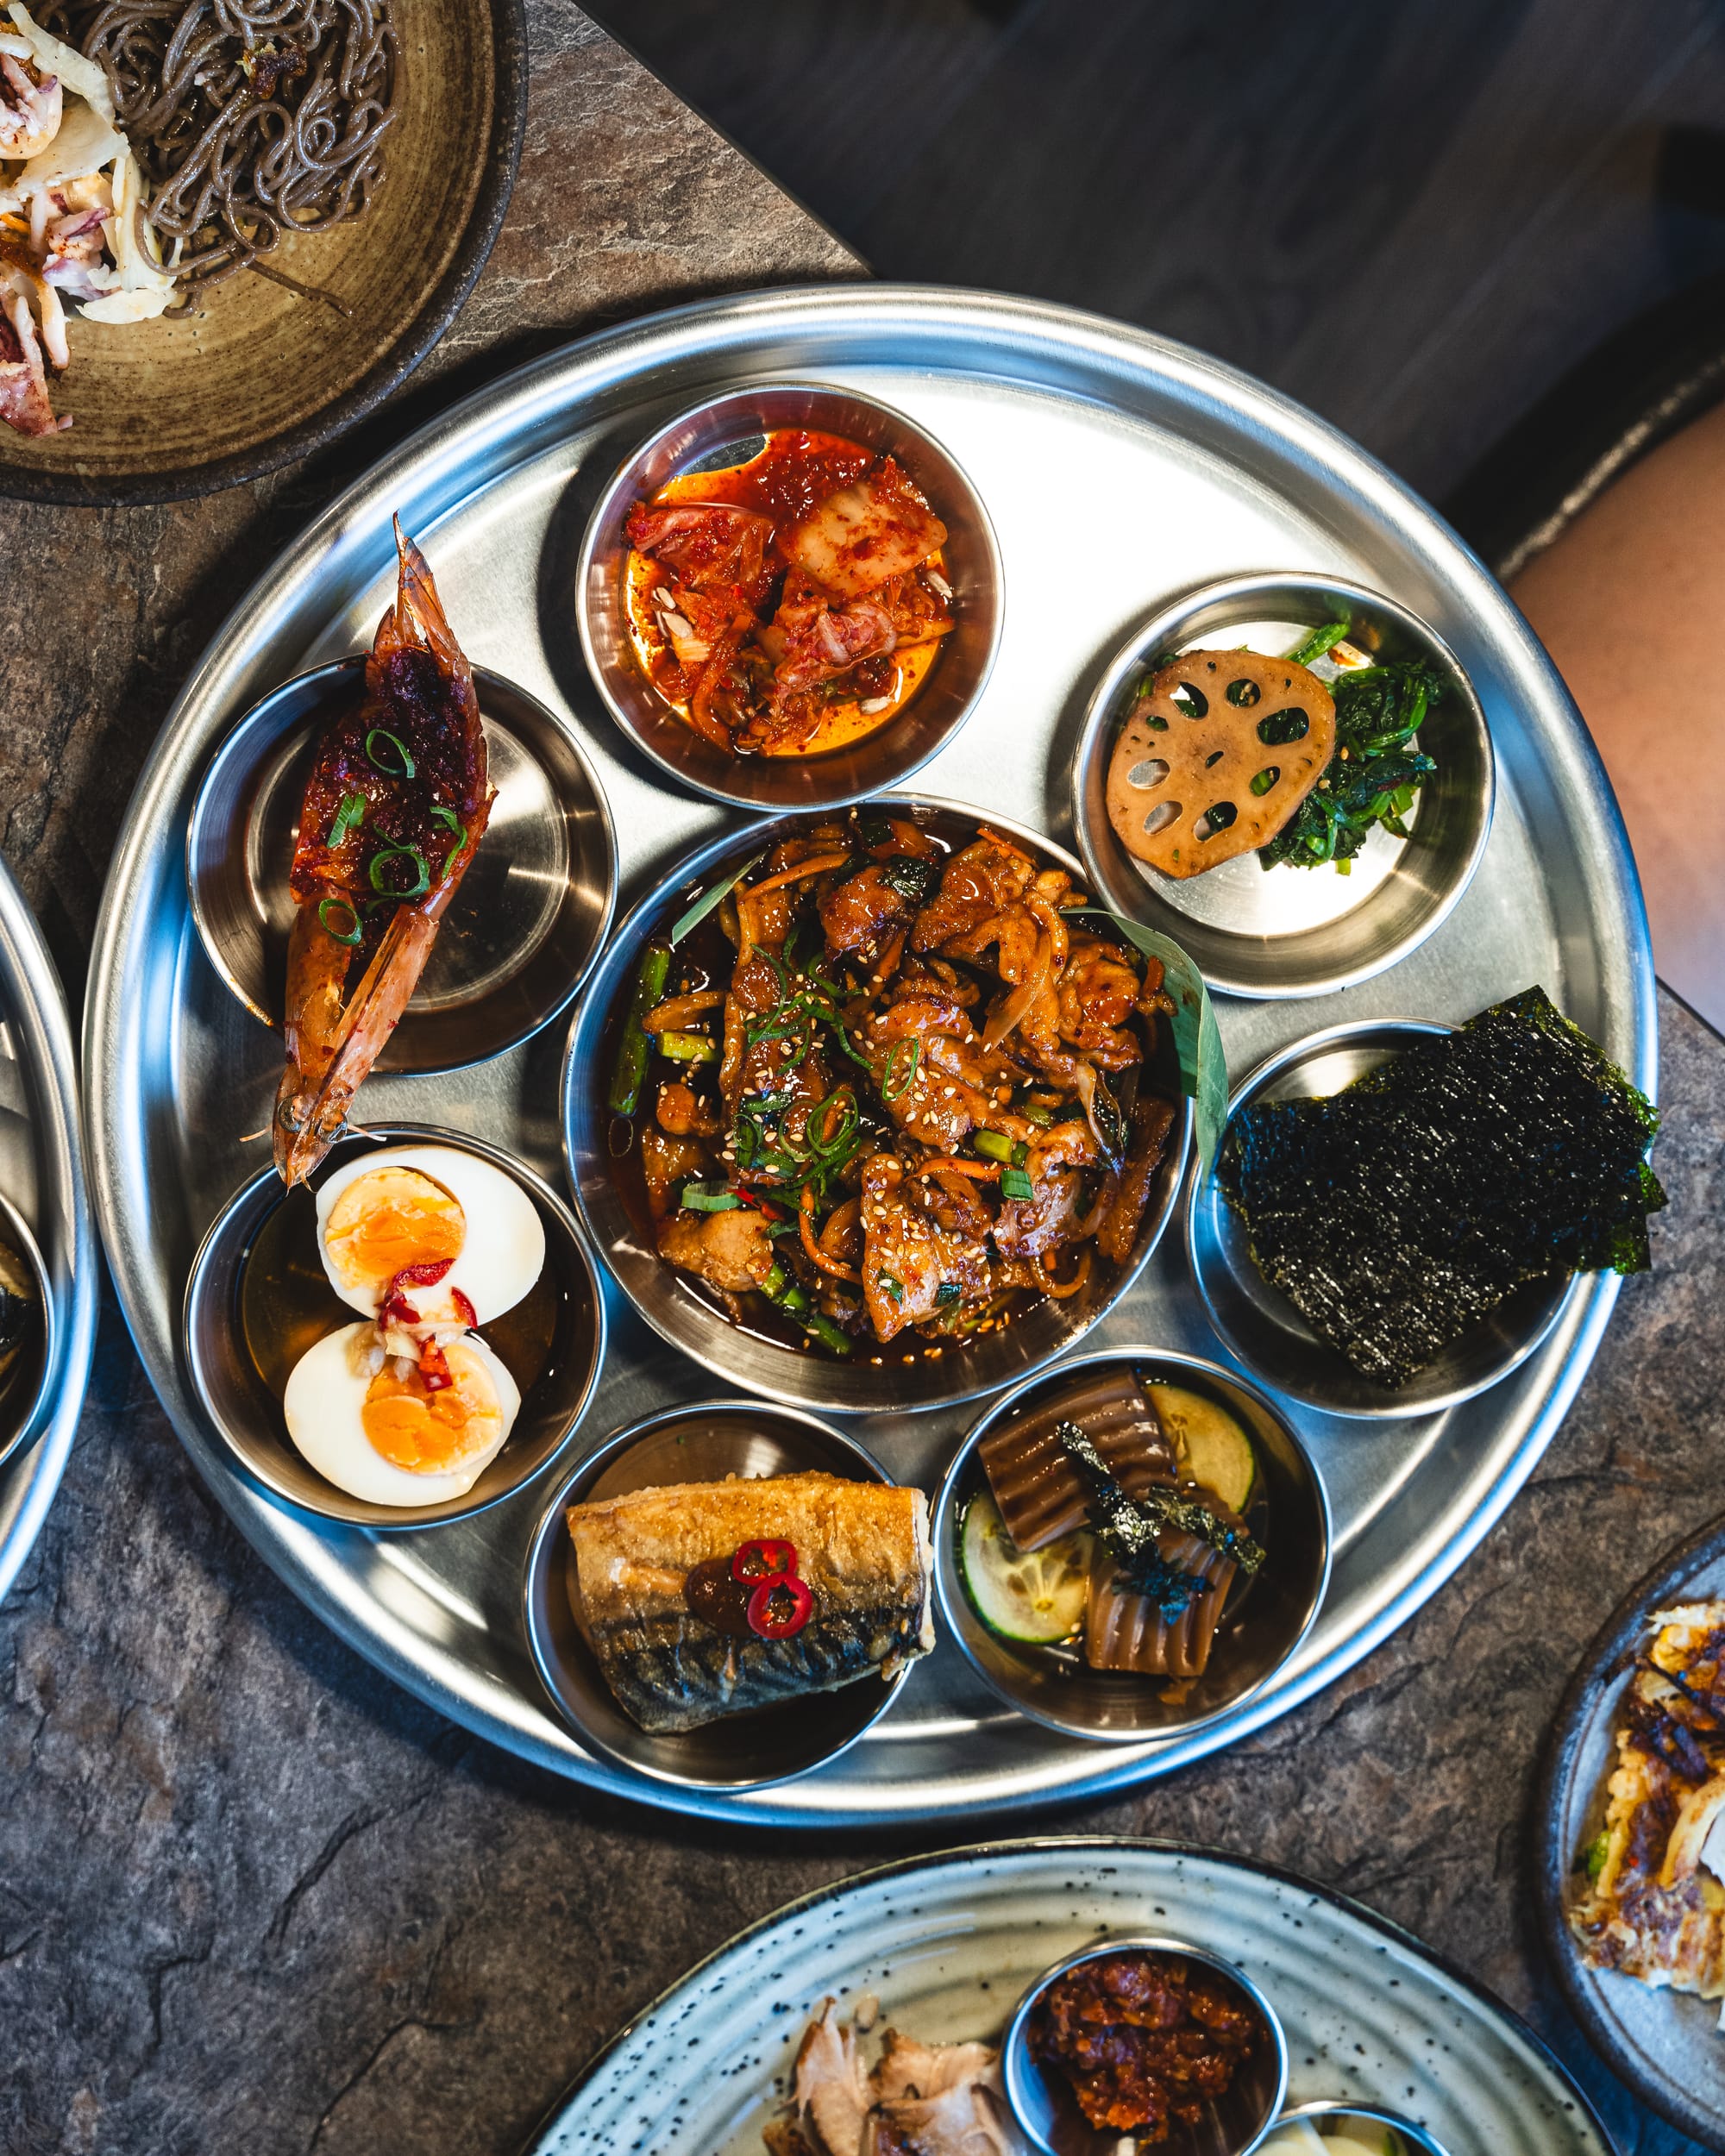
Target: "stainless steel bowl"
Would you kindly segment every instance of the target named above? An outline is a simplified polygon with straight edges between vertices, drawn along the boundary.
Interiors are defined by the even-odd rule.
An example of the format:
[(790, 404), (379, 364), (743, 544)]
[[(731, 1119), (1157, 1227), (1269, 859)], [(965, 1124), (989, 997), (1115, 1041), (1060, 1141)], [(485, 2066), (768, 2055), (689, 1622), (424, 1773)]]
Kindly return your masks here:
[[(1537, 1349), (1583, 1283), (1578, 1275), (1531, 1282), (1521, 1288), (1401, 1388), (1391, 1390), (1363, 1376), (1314, 1331), (1286, 1297), (1263, 1278), (1252, 1260), (1245, 1225), (1225, 1200), (1214, 1170), (1194, 1177), (1187, 1213), (1187, 1248), (1191, 1273), (1211, 1322), (1230, 1351), (1268, 1386), (1306, 1405), (1343, 1418), (1383, 1420), (1440, 1413), (1495, 1385)], [(1257, 1100), (1328, 1096), (1414, 1041), (1457, 1030), (1437, 1021), (1387, 1019), (1335, 1026), (1308, 1036), (1263, 1062), (1246, 1077), (1229, 1102), (1229, 1118)]]
[(15, 1249), (36, 1291), (39, 1313), (34, 1336), (22, 1343), (14, 1362), (0, 1378), (0, 1468), (41, 1432), (46, 1402), (43, 1391), (55, 1366), (59, 1319), (46, 1263), (31, 1232), (11, 1201), (0, 1195), (0, 1240)]
[[(552, 1462), (577, 1430), (598, 1377), (605, 1348), (605, 1317), (599, 1273), (577, 1224), (559, 1198), (527, 1168), (502, 1150), (462, 1133), (415, 1124), (377, 1125), (338, 1143), (309, 1184), (287, 1191), (270, 1167), (245, 1184), (210, 1226), (195, 1258), (185, 1291), (181, 1348), (188, 1377), (206, 1419), (249, 1476), (297, 1512), (380, 1531), (405, 1531), (466, 1518), (511, 1496)], [(307, 1270), (322, 1277), (316, 1243), (315, 1192), (328, 1174), (380, 1143), (434, 1143), (471, 1154), (501, 1169), (520, 1186), (539, 1213), (546, 1236), (545, 1274), (555, 1298), (549, 1350), (539, 1375), (523, 1391), (522, 1407), (508, 1440), (464, 1496), (406, 1510), (354, 1498), (323, 1478), (299, 1453), (288, 1437), (280, 1404), (286, 1368), (266, 1376), (245, 1338), (241, 1300), (244, 1275), (260, 1238), (285, 1208), (292, 1208)], [(328, 1289), (328, 1332), (354, 1321), (357, 1313)]]
[[(1292, 574), (1237, 577), (1202, 587), (1161, 611), (1136, 630), (1106, 671), (1089, 701), (1074, 763), (1074, 816), (1080, 846), (1091, 876), (1109, 906), (1178, 939), (1214, 989), (1260, 1000), (1319, 995), (1357, 985), (1406, 957), (1440, 926), (1465, 892), (1484, 851), (1492, 815), (1496, 770), (1485, 714), (1458, 659), (1425, 622), (1378, 592), (1332, 577)], [(1303, 630), (1346, 617), (1355, 642), (1384, 661), (1425, 657), (1446, 677), (1449, 692), (1421, 727), (1418, 742), (1438, 766), (1418, 795), (1408, 841), (1376, 830), (1345, 877), (1334, 868), (1265, 868), (1251, 854), (1184, 881), (1166, 877), (1132, 858), (1113, 828), (1105, 805), (1108, 765), (1120, 727), (1141, 680), (1180, 652), (1219, 643), (1280, 655), (1294, 648)]]
[[(937, 1586), (944, 1627), (985, 1681), (1015, 1709), (1063, 1733), (1103, 1743), (1138, 1744), (1159, 1735), (1182, 1736), (1234, 1708), (1270, 1679), (1297, 1650), (1322, 1607), (1331, 1567), (1331, 1525), (1326, 1492), (1302, 1442), (1274, 1404), (1256, 1387), (1214, 1363), (1143, 1346), (1109, 1350), (1070, 1361), (994, 1402), (966, 1437), (943, 1482), (932, 1527)], [(1249, 1521), (1266, 1548), (1266, 1560), (1255, 1579), (1238, 1576), (1218, 1630), (1209, 1667), (1174, 1704), (1157, 1680), (1090, 1669), (1077, 1651), (1018, 1644), (1000, 1638), (981, 1621), (963, 1584), (958, 1548), (965, 1507), (988, 1484), (977, 1448), (1003, 1418), (1026, 1406), (1045, 1402), (1051, 1420), (1078, 1380), (1107, 1364), (1133, 1364), (1152, 1377), (1211, 1394), (1244, 1423), (1252, 1438), (1264, 1487), (1261, 1519), (1256, 1501)]]
[[(1003, 620), (1003, 577), (999, 551), (987, 511), (967, 476), (939, 442), (902, 413), (856, 392), (805, 382), (762, 384), (706, 400), (663, 425), (629, 458), (601, 495), (586, 528), (577, 568), (576, 602), (582, 649), (599, 692), (620, 727), (661, 771), (709, 798), (759, 812), (822, 808), (850, 804), (900, 786), (955, 736), (983, 691), (994, 664)], [(741, 461), (768, 430), (803, 427), (841, 436), (894, 456), (917, 484), (949, 530), (944, 555), (957, 606), (957, 623), (921, 689), (894, 719), (850, 747), (816, 755), (728, 757), (702, 740), (648, 681), (632, 655), (620, 592), (628, 511), (680, 473)]]
[(1277, 2128), (1295, 2122), (1308, 2122), (1321, 2133), (1324, 2122), (1342, 2123), (1351, 2120), (1391, 2130), (1403, 2144), (1402, 2156), (1449, 2156), (1442, 2144), (1425, 2128), (1398, 2113), (1366, 2102), (1339, 2099), (1320, 2099), (1293, 2106), (1284, 2110), (1276, 2123)]
[[(612, 917), (618, 883), (617, 854), (608, 807), (596, 773), (574, 736), (541, 702), (502, 676), (475, 668), (495, 799), (485, 837), (451, 904), (417, 992), (375, 1066), (380, 1073), (455, 1069), (497, 1056), (530, 1037), (567, 1007), (601, 947)], [(260, 699), (229, 730), (210, 761), (194, 798), (186, 838), (186, 869), (191, 909), (206, 954), (228, 987), (262, 1021), (279, 1027), (285, 990), (287, 946), (296, 909), (287, 886), (304, 792), (323, 724), (364, 693), (364, 658), (350, 657), (294, 678)]]
[(1017, 2124), (1046, 2156), (1116, 2156), (1122, 2136), (1088, 2126), (1063, 2081), (1044, 2073), (1030, 2054), (1028, 2023), (1038, 1998), (1055, 1980), (1090, 1960), (1133, 1952), (1177, 1956), (1198, 1965), (1235, 1996), (1235, 2003), (1260, 2018), (1270, 2041), (1256, 2047), (1220, 2098), (1207, 2105), (1205, 2117), (1195, 2127), (1175, 2122), (1167, 2139), (1156, 2145), (1172, 2156), (1251, 2156), (1275, 2125), (1286, 2096), (1288, 2052), (1279, 2018), (1259, 1987), (1234, 1963), (1185, 1940), (1153, 1934), (1103, 1938), (1056, 1963), (1029, 1987), (1015, 2009), (1002, 2046), (1003, 2080), (1008, 2103)]
[(619, 1706), (576, 1624), (573, 1610), (574, 1553), (565, 1517), (569, 1505), (656, 1486), (817, 1471), (888, 1484), (893, 1480), (860, 1445), (812, 1416), (791, 1408), (724, 1399), (666, 1408), (613, 1434), (585, 1458), (556, 1491), (531, 1538), (524, 1577), (524, 1617), (532, 1658), (551, 1700), (585, 1741), (606, 1757), (654, 1780), (688, 1788), (737, 1791), (766, 1786), (806, 1774), (849, 1748), (888, 1709), (914, 1665), (904, 1664), (891, 1679), (865, 1677), (839, 1689), (728, 1718), (686, 1733), (646, 1733)]
[[(689, 902), (797, 828), (787, 818), (724, 834), (687, 858), (624, 921), (593, 975), (572, 1027), (561, 1076), (561, 1120), (567, 1166), (583, 1225), (631, 1303), (663, 1339), (729, 1383), (789, 1404), (844, 1413), (886, 1412), (956, 1404), (1027, 1378), (1077, 1342), (1126, 1291), (1149, 1257), (1176, 1205), (1191, 1141), (1191, 1102), (1182, 1093), (1169, 1028), (1162, 1027), (1152, 1079), (1176, 1109), (1170, 1149), (1157, 1173), (1135, 1251), (1111, 1276), (1061, 1302), (1051, 1299), (1002, 1330), (909, 1364), (891, 1349), (842, 1362), (813, 1351), (798, 1351), (731, 1325), (657, 1254), (648, 1220), (626, 1205), (610, 1150), (612, 1119), (604, 1098), (616, 1034), (646, 943), (675, 920)], [(968, 840), (980, 822), (1014, 837), (1082, 881), (1081, 864), (1057, 846), (1003, 818), (950, 803), (900, 796), (881, 805), (900, 814), (916, 813)]]

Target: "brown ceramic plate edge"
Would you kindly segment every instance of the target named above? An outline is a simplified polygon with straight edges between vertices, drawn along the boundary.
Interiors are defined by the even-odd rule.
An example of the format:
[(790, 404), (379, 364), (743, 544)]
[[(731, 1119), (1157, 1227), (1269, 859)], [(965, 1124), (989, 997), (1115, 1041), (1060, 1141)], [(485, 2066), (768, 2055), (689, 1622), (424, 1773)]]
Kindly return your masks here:
[(516, 179), (524, 137), (528, 84), (528, 46), (525, 0), (482, 0), (492, 19), (496, 86), (492, 128), (478, 191), (455, 252), (425, 304), (371, 369), (322, 409), (253, 447), (201, 464), (153, 473), (109, 476), (16, 467), (0, 458), (0, 497), (69, 506), (123, 507), (199, 498), (266, 475), (329, 445), (372, 413), (425, 359), (453, 322), (484, 267), (503, 224)]
[[(1594, 1639), (1564, 1695), (1546, 1747), (1533, 1815), (1536, 1839), (1534, 1875), (1539, 1933), (1549, 1962), (1569, 2007), (1594, 2051), (1633, 2093), (1679, 2131), (1725, 2156), (1725, 2109), (1705, 2106), (1630, 2042), (1622, 2021), (1603, 2005), (1605, 1984), (1632, 1985), (1635, 1980), (1601, 1975), (1584, 1967), (1567, 1922), (1565, 1905), (1573, 1871), (1578, 1803), (1592, 1803), (1596, 1787), (1577, 1791), (1582, 1757), (1604, 1714), (1615, 1708), (1615, 1689), (1644, 1633), (1648, 1614), (1668, 1605), (1701, 1575), (1725, 1568), (1725, 1515), (1709, 1522), (1657, 1563), (1622, 1600)], [(1713, 2004), (1669, 1992), (1645, 1992), (1666, 2015), (1684, 2006), (1712, 2021)], [(1725, 2068), (1725, 2041), (1709, 2028), (1708, 2041), (1722, 2047), (1721, 2065)]]

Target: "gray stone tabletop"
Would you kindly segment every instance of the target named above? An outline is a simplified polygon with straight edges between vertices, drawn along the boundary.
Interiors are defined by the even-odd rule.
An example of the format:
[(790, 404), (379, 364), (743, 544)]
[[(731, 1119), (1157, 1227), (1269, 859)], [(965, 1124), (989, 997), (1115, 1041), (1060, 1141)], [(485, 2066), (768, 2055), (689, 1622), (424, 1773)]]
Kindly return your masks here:
[[(662, 1817), (592, 1796), (474, 1740), (391, 1685), (310, 1617), (246, 1547), (194, 1478), (109, 1302), (85, 1425), (55, 1513), (0, 1617), (0, 2148), (9, 2156), (278, 2156), (443, 2150), (510, 2156), (597, 2046), (688, 1965), (780, 1902), (888, 1852), (957, 1837), (790, 1839)], [(1408, 1924), (1530, 2015), (1601, 2104), (1624, 2156), (1664, 2156), (1689, 2146), (1637, 2106), (1586, 2053), (1540, 1964), (1529, 1901), (1529, 1809), (1540, 1748), (1568, 1674), (1615, 1601), (1667, 1546), (1725, 1507), (1725, 1344), (1720, 1332), (1725, 1050), (1674, 1000), (1662, 998), (1662, 1170), (1673, 1203), (1654, 1226), (1656, 1272), (1628, 1284), (1592, 1374), (1540, 1467), (1478, 1553), (1405, 1629), (1325, 1695), (1239, 1748), (1124, 1802), (1058, 1813), (1051, 1827), (1189, 1837), (1311, 1872)], [(348, 475), (442, 398), (570, 333), (686, 295), (857, 271), (850, 255), (563, 0), (532, 0), (534, 92), (521, 183), (492, 261), (446, 344), (377, 423), (314, 464), (199, 503), (107, 512), (0, 505), (0, 839), (41, 913), (76, 1001), (106, 862), (132, 782), (175, 690), (233, 597)]]

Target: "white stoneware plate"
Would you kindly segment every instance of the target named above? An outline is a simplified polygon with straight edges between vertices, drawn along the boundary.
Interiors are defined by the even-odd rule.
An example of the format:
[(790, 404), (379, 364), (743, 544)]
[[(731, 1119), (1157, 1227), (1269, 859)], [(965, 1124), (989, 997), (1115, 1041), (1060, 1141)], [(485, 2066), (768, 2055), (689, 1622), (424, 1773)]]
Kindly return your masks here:
[(1596, 2051), (1644, 2102), (1683, 2132), (1712, 2149), (1725, 2153), (1725, 2038), (1720, 2034), (1720, 2002), (1650, 1988), (1632, 1978), (1586, 1967), (1566, 1919), (1578, 1855), (1604, 1824), (1606, 1779), (1615, 1763), (1615, 1737), (1619, 1708), (1637, 1654), (1648, 1641), (1650, 1615), (1678, 1604), (1725, 1596), (1725, 1519), (1716, 1519), (1658, 1563), (1609, 1616), (1571, 1682), (1554, 1725), (1534, 1814), (1539, 1841), (1535, 1883), (1543, 1943), (1570, 2005)]
[(1164, 1843), (1095, 1838), (1008, 1842), (901, 1861), (819, 1891), (743, 1932), (655, 2002), (600, 2053), (536, 2135), (524, 2155), (764, 2156), (760, 2129), (773, 2115), (808, 2015), (825, 1996), (880, 1997), (881, 2018), (931, 2042), (998, 2038), (1021, 1994), (1046, 1967), (1101, 1934), (1155, 1930), (1216, 1951), (1261, 1986), (1283, 2023), (1289, 2056), (1289, 2106), (1337, 2096), (1377, 2103), (1428, 2128), (1453, 2156), (1612, 2156), (1611, 2145), (1584, 2096), (1530, 2032), (1493, 1996), (1389, 1921), (1308, 1881), (1242, 1859)]

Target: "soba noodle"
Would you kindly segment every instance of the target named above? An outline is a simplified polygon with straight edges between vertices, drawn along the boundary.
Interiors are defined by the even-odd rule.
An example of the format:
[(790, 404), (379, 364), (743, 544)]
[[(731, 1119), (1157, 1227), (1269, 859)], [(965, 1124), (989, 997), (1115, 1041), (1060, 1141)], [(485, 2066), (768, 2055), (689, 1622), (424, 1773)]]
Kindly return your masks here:
[(145, 219), (160, 235), (164, 258), (190, 295), (250, 266), (279, 277), (261, 263), (285, 232), (326, 229), (363, 214), (384, 179), (383, 141), (398, 108), (400, 53), (389, 0), (53, 0), (39, 19), (103, 67), (112, 88), (119, 122), (149, 185)]

